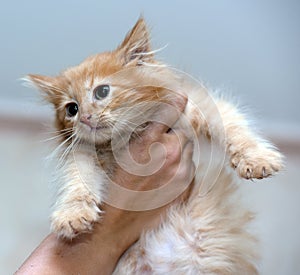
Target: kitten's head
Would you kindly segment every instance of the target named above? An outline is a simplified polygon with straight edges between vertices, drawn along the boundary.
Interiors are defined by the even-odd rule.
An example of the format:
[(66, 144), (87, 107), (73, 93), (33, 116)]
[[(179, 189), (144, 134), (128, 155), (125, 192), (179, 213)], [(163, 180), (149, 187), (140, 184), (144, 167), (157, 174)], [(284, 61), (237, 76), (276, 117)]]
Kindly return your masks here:
[[(116, 50), (95, 55), (88, 58), (77, 66), (69, 68), (56, 77), (52, 77), (37, 75), (28, 75), (28, 80), (35, 86), (42, 91), (45, 98), (54, 105), (56, 112), (56, 125), (59, 130), (72, 129), (72, 132), (80, 139), (89, 141), (92, 137), (96, 143), (103, 143), (110, 140), (114, 127), (118, 124), (119, 129), (116, 130), (120, 132), (129, 127), (133, 128), (143, 121), (141, 114), (146, 115), (156, 110), (152, 105), (145, 106), (145, 102), (166, 102), (167, 93), (165, 89), (158, 87), (160, 83), (156, 83), (146, 80), (151, 78), (151, 72), (145, 73), (145, 67), (154, 67), (157, 73), (159, 70), (158, 62), (154, 60), (153, 52), (151, 52), (149, 34), (144, 20), (140, 18), (121, 44)], [(125, 123), (127, 119), (130, 123)], [(122, 119), (124, 123), (120, 123)]]

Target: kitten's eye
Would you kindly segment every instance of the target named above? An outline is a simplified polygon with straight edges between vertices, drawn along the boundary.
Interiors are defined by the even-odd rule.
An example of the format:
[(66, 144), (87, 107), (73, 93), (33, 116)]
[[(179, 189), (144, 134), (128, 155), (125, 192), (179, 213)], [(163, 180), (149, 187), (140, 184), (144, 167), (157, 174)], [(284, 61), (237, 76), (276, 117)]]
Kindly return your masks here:
[(66, 106), (66, 114), (70, 117), (72, 117), (76, 115), (78, 111), (78, 106), (77, 104), (73, 102), (74, 103), (68, 103)]
[(94, 97), (98, 100), (100, 100), (108, 96), (110, 90), (110, 86), (108, 85), (99, 85), (101, 86), (97, 86), (94, 90)]

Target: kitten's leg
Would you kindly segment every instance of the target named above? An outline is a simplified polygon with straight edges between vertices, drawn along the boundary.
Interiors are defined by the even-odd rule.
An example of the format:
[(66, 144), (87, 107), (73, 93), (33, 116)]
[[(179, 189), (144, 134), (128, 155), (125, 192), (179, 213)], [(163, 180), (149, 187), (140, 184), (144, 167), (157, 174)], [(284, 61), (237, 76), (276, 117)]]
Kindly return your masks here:
[(60, 185), (58, 189), (56, 201), (54, 207), (54, 211), (51, 217), (51, 225), (52, 231), (56, 233), (59, 237), (70, 239), (81, 233), (91, 231), (94, 222), (98, 221), (100, 216), (101, 211), (98, 207), (102, 199), (103, 194), (104, 182), (105, 179), (102, 172), (96, 165), (95, 161), (88, 152), (81, 151), (76, 151), (69, 154), (64, 166), (61, 170), (58, 181)]
[(280, 170), (283, 166), (282, 161), (283, 157), (276, 149), (273, 145), (259, 137), (253, 132), (250, 129), (247, 122), (242, 114), (231, 104), (223, 100), (219, 99), (220, 100), (215, 100), (215, 104), (205, 104), (204, 101), (201, 110), (206, 109), (202, 114), (199, 125), (199, 131), (224, 146), (229, 157), (231, 166), (235, 169), (240, 176), (247, 179), (255, 178), (260, 179), (271, 175)]

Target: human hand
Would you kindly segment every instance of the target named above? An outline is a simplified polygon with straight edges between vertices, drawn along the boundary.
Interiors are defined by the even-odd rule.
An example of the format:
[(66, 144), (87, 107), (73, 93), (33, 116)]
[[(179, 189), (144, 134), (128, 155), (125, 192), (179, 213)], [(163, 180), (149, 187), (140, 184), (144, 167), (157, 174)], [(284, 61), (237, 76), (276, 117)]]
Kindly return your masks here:
[(135, 161), (140, 164), (149, 163), (158, 163), (162, 165), (153, 174), (145, 176), (133, 174), (123, 169), (119, 166), (116, 171), (113, 179), (121, 188), (116, 187), (116, 184), (111, 186), (109, 203), (104, 204), (103, 208), (105, 212), (103, 219), (99, 227), (104, 228), (108, 228), (121, 238), (117, 243), (121, 250), (126, 250), (133, 242), (137, 240), (143, 230), (147, 230), (156, 227), (159, 223), (168, 206), (176, 201), (181, 201), (185, 199), (188, 194), (190, 184), (194, 174), (194, 165), (192, 161), (192, 151), (193, 147), (181, 131), (172, 132), (167, 132), (168, 127), (154, 122), (142, 135), (139, 139), (134, 141), (130, 146), (130, 152)]
[(158, 225), (170, 204), (184, 200), (188, 195), (195, 169), (192, 159), (193, 145), (184, 134), (183, 130), (177, 129), (170, 131), (169, 125), (174, 125), (184, 109), (187, 100), (183, 97), (176, 102), (175, 112), (169, 109), (168, 116), (165, 116), (164, 124), (155, 122), (151, 123), (141, 135), (130, 143), (127, 151), (122, 151), (118, 156), (118, 166), (111, 181), (109, 192), (109, 197), (101, 208), (105, 211), (103, 219), (98, 226), (103, 230), (107, 227), (119, 240), (115, 243), (120, 249), (121, 254), (134, 242), (138, 239), (143, 230), (153, 229)]
[[(102, 221), (96, 224), (92, 234), (82, 234), (69, 243), (57, 238), (54, 234), (50, 234), (39, 246), (15, 274), (102, 274), (111, 274), (119, 258), (139, 237), (143, 231), (157, 227), (168, 206), (176, 200), (182, 202), (188, 195), (190, 182), (194, 173), (194, 166), (192, 162), (192, 145), (181, 131), (168, 131), (169, 126), (157, 123), (152, 123), (139, 139), (134, 140), (129, 146), (132, 157), (138, 163), (149, 163), (150, 157), (157, 163), (161, 164), (155, 172), (147, 176), (136, 175), (120, 167), (116, 169), (113, 180), (119, 187), (138, 192), (130, 193), (114, 192), (111, 188), (109, 203), (119, 201), (126, 209), (118, 208), (106, 202), (102, 207), (105, 212)], [(170, 117), (170, 125), (174, 124), (185, 107), (186, 100), (182, 100), (181, 105), (177, 105), (179, 112)], [(144, 191), (151, 191), (147, 202), (139, 200)], [(163, 193), (160, 188), (165, 186), (172, 187)], [(141, 209), (132, 210), (132, 205)], [(160, 146), (165, 147), (162, 151)], [(133, 205), (132, 201), (138, 202)], [(172, 190), (177, 191), (172, 194)]]

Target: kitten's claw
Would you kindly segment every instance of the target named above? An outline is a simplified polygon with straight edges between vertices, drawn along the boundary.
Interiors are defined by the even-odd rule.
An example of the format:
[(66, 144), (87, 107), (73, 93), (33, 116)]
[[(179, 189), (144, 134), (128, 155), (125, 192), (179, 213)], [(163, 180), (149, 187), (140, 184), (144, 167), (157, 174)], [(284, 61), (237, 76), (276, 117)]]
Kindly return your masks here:
[(247, 168), (246, 177), (247, 179), (251, 179), (252, 169)]
[(262, 177), (266, 177), (267, 176), (265, 167), (263, 167), (262, 170)]
[(93, 224), (99, 220), (101, 211), (100, 211), (95, 200), (76, 200), (64, 205), (64, 209), (58, 209), (52, 214), (51, 221), (51, 226), (52, 232), (56, 233), (60, 238), (67, 239), (71, 239), (75, 238), (78, 234), (84, 233), (91, 232), (93, 228)]
[(251, 148), (243, 154), (236, 154), (232, 157), (231, 162), (232, 167), (236, 170), (240, 177), (247, 179), (254, 179), (252, 178), (260, 179), (268, 177), (274, 174), (283, 168), (282, 158), (283, 159), (282, 155), (278, 152), (274, 150), (267, 148), (257, 148), (255, 149)]

